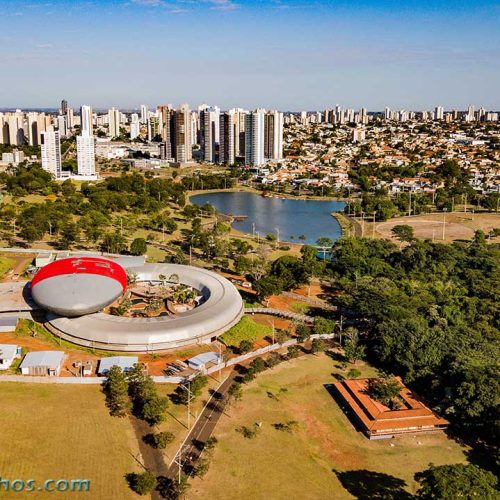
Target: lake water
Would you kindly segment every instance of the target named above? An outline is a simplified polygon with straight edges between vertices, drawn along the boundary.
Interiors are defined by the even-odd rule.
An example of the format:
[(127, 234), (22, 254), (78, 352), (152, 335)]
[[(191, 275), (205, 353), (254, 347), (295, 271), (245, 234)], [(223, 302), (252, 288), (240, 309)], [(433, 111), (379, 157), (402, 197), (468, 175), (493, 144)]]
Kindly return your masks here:
[(276, 235), (278, 228), (280, 241), (284, 241), (302, 243), (298, 236), (305, 235), (307, 244), (314, 244), (319, 237), (328, 237), (335, 241), (341, 237), (341, 228), (336, 219), (330, 213), (336, 211), (343, 211), (345, 203), (337, 201), (321, 201), (290, 199), (270, 198), (247, 192), (218, 192), (197, 195), (190, 197), (191, 202), (201, 206), (208, 202), (217, 209), (220, 213), (238, 215), (245, 215), (249, 217), (242, 221), (234, 221), (233, 228), (252, 235), (259, 233), (262, 238), (271, 233)]

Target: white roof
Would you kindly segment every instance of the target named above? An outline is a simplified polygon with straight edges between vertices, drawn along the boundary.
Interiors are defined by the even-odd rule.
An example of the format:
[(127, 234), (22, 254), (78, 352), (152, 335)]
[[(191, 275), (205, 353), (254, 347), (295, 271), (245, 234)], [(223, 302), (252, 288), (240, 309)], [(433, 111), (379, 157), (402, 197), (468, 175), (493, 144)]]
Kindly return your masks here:
[(0, 359), (11, 359), (15, 357), (17, 353), (18, 347), (17, 345), (9, 344), (0, 344)]
[(138, 363), (138, 356), (113, 356), (111, 357), (103, 358), (100, 360), (98, 373), (104, 373), (110, 370), (112, 366), (116, 366), (120, 367), (124, 371), (132, 369), (134, 365)]
[(19, 368), (27, 368), (39, 366), (56, 367), (60, 366), (62, 364), (64, 357), (64, 352), (60, 351), (36, 351), (27, 353), (22, 362)]
[(216, 352), (205, 352), (193, 357), (188, 360), (188, 364), (195, 366), (199, 366), (204, 365), (211, 362), (211, 363), (218, 364), (220, 359), (220, 355)]

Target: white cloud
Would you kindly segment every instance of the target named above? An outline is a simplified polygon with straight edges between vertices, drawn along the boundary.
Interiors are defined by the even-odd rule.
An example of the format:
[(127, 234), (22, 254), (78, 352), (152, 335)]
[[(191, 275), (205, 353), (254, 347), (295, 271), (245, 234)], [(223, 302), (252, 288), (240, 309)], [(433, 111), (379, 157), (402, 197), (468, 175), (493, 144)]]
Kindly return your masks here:
[(155, 7), (162, 6), (164, 2), (161, 0), (132, 0), (130, 1), (134, 4), (145, 6)]
[(230, 0), (206, 0), (212, 5), (211, 9), (215, 10), (230, 11), (237, 9), (240, 5)]

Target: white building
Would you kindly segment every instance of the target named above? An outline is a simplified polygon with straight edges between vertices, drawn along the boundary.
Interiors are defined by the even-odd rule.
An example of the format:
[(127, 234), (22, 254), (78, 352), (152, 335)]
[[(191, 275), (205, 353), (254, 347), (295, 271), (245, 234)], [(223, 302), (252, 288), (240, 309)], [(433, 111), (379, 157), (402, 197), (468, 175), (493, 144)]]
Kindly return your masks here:
[(86, 136), (93, 136), (93, 116), (92, 107), (84, 105), (80, 109), (80, 119), (81, 135)]
[(60, 136), (64, 138), (67, 137), (68, 133), (67, 125), (66, 116), (60, 114), (57, 118), (57, 125)]
[(61, 152), (59, 131), (47, 131), (41, 133), (41, 148), (42, 168), (53, 175), (56, 179), (60, 179), (62, 176)]
[(219, 162), (225, 164), (235, 164), (235, 151), (236, 121), (237, 115), (234, 110), (231, 110), (220, 115), (220, 134), (219, 157)]
[(77, 137), (77, 153), (78, 175), (81, 176), (91, 177), (95, 176), (95, 145), (93, 136), (85, 136), (81, 135)]
[(247, 114), (245, 120), (245, 132), (246, 136), (245, 143), (245, 160), (246, 164), (257, 166), (259, 166), (266, 164), (264, 151), (265, 127), (265, 109), (258, 109)]
[(219, 141), (219, 120), (220, 110), (215, 107), (208, 107), (200, 111), (200, 121), (201, 145), (205, 162), (216, 163), (216, 145)]
[(108, 111), (109, 132), (108, 135), (113, 138), (120, 136), (120, 128), (121, 114), (119, 110), (113, 108)]
[(138, 137), (140, 133), (140, 125), (139, 118), (138, 114), (135, 113), (131, 115), (130, 130), (130, 139), (132, 140)]
[(140, 122), (143, 124), (147, 124), (149, 116), (149, 113), (148, 106), (143, 104), (140, 107), (140, 111), (141, 117)]

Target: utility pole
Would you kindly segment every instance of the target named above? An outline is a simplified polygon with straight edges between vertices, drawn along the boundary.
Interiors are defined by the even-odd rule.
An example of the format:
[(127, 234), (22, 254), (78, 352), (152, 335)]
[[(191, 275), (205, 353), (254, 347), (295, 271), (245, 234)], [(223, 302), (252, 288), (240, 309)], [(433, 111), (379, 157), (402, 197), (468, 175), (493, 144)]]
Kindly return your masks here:
[(375, 237), (375, 221), (376, 211), (374, 211), (373, 216), (373, 221), (372, 236), (373, 240)]
[(188, 429), (189, 431), (191, 427), (190, 422), (190, 405), (192, 398), (191, 390), (190, 389), (190, 384), (191, 382), (188, 378), (187, 382), (187, 386), (182, 384), (179, 386), (186, 390), (188, 394), (187, 405), (187, 421)]
[(408, 213), (409, 218), (411, 215), (411, 189), (409, 192), (409, 198)]
[(442, 240), (446, 239), (445, 238), (445, 231), (446, 217), (445, 219), (446, 213), (446, 208), (444, 208), (443, 211), (443, 223)]

